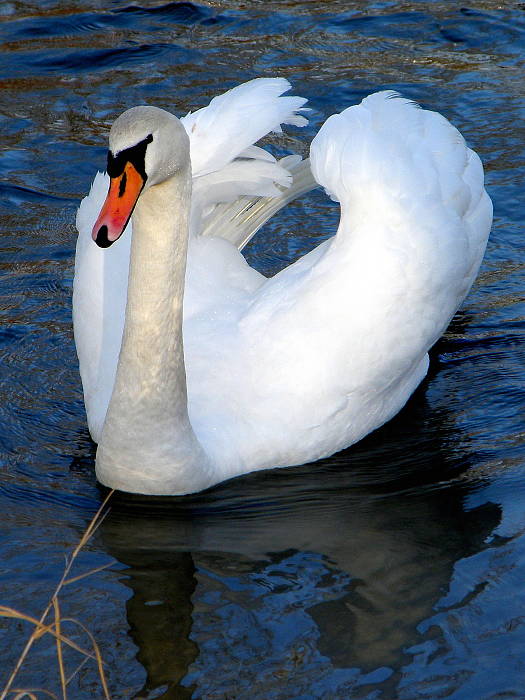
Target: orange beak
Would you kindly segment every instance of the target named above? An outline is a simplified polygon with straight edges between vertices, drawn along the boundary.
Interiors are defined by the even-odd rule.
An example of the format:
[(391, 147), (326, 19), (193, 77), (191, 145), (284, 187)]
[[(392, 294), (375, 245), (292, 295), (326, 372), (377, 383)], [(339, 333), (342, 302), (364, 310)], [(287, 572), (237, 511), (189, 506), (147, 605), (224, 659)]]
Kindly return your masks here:
[(107, 248), (121, 236), (132, 214), (140, 194), (145, 184), (145, 180), (132, 163), (127, 161), (121, 175), (111, 178), (108, 194), (92, 231), (92, 238), (101, 248)]

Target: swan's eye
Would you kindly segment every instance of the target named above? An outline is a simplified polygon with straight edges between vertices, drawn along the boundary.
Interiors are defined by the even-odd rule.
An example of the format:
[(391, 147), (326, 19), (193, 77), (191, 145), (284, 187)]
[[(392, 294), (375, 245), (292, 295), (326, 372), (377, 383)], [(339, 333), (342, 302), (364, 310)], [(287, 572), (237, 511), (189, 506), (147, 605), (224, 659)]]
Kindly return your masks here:
[(148, 144), (153, 141), (153, 135), (149, 134), (147, 137), (135, 145), (121, 151), (115, 155), (110, 151), (108, 151), (107, 162), (107, 173), (111, 178), (120, 177), (124, 171), (126, 163), (131, 163), (144, 180), (148, 179), (145, 170), (145, 157)]

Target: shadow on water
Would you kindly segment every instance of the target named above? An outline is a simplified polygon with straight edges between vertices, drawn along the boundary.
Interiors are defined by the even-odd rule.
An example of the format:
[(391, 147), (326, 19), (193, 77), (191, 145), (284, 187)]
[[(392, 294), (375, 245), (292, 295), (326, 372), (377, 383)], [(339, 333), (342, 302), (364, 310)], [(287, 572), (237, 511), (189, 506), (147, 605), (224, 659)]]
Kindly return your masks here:
[(265, 472), (241, 477), (194, 496), (174, 498), (145, 498), (116, 493), (111, 512), (100, 529), (103, 548), (125, 566), (124, 584), (133, 591), (126, 608), (130, 634), (138, 649), (137, 658), (148, 674), (144, 689), (137, 698), (163, 686), (163, 698), (190, 698), (196, 682), (202, 693), (206, 683), (201, 673), (215, 666), (227, 692), (252, 682), (256, 698), (273, 689), (270, 677), (279, 676), (282, 689), (284, 680), (313, 694), (320, 663), (325, 674), (347, 673), (343, 680), (364, 685), (368, 674), (393, 690), (408, 659), (407, 649), (422, 640), (417, 628), (447, 591), (455, 561), (478, 551), (501, 518), (499, 507), (489, 504), (468, 512), (463, 508), (468, 486), (461, 476), (470, 464), (449, 453), (446, 446), (454, 429), (431, 414), (421, 388), (405, 410), (393, 421), (360, 444), (315, 465)]

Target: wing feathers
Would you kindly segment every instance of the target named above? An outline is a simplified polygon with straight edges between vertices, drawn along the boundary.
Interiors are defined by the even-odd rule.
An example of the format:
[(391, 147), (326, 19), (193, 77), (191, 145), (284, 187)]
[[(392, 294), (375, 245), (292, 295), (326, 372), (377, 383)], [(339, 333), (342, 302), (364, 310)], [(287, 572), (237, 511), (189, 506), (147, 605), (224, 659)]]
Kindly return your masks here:
[[(213, 99), (208, 106), (188, 115), (181, 120), (190, 138), (190, 150), (194, 180), (193, 185), (191, 227), (192, 235), (214, 235), (224, 237), (237, 245), (243, 244), (252, 236), (262, 223), (255, 228), (248, 220), (254, 216), (253, 207), (259, 198), (273, 198), (269, 207), (262, 202), (257, 204), (258, 220), (263, 222), (291, 199), (281, 196), (281, 191), (292, 186), (292, 177), (287, 169), (300, 160), (299, 156), (277, 162), (274, 156), (254, 144), (269, 133), (281, 131), (281, 124), (304, 126), (308, 121), (300, 113), (306, 100), (300, 97), (283, 97), (282, 93), (290, 89), (288, 81), (281, 78), (270, 79), (259, 78), (239, 86)], [(240, 208), (234, 201), (243, 198)]]
[(206, 236), (217, 236), (228, 240), (241, 250), (260, 228), (275, 214), (281, 209), (296, 198), (318, 186), (311, 172), (309, 159), (301, 160), (299, 156), (291, 155), (280, 160), (278, 165), (287, 175), (292, 180), (291, 184), (285, 183), (286, 187), (269, 196), (242, 196), (229, 203), (218, 204), (213, 210), (213, 214), (201, 222), (200, 234)]
[(208, 106), (188, 115), (181, 120), (190, 138), (190, 145), (193, 176), (200, 176), (222, 168), (271, 131), (281, 132), (281, 124), (304, 126), (308, 121), (299, 113), (307, 99), (293, 96), (281, 97), (291, 87), (287, 80), (280, 78), (257, 78), (234, 88), (227, 92), (212, 99)]
[(312, 142), (311, 149), (312, 170), (316, 179), (333, 199), (351, 204), (354, 210), (368, 210), (368, 215), (373, 216), (377, 211), (374, 192), (384, 201), (406, 201), (423, 202), (425, 197), (439, 199), (444, 207), (462, 217), (481, 196), (483, 189), (483, 175), (479, 160), (467, 146), (461, 134), (441, 115), (424, 109), (390, 91), (374, 93), (361, 102), (328, 119)]

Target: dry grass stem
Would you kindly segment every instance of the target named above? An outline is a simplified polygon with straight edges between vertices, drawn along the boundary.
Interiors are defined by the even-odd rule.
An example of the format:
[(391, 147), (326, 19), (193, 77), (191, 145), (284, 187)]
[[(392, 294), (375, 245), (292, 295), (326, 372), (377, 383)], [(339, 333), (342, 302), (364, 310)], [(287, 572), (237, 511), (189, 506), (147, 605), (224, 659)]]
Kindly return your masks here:
[(89, 661), (89, 657), (84, 657), (82, 661), (80, 663), (67, 679), (66, 681), (66, 685), (70, 685), (69, 684), (74, 678)]
[[(63, 700), (67, 700), (67, 686), (88, 659), (92, 659), (96, 661), (100, 679), (106, 700), (110, 700), (107, 684), (103, 667), (104, 663), (98, 646), (92, 634), (79, 622), (71, 618), (61, 618), (58, 596), (63, 586), (80, 580), (91, 574), (105, 569), (109, 564), (102, 566), (78, 576), (69, 578), (70, 571), (80, 551), (94, 534), (107, 514), (106, 505), (115, 491), (111, 490), (92, 519), (66, 563), (63, 573), (45, 609), (38, 620), (7, 606), (0, 606), (0, 616), (13, 618), (30, 622), (34, 628), (22, 651), (18, 660), (0, 696), (0, 700), (4, 700), (9, 695), (16, 693), (15, 699), (27, 697), (37, 699), (36, 693), (42, 693), (58, 700), (56, 695), (42, 689), (11, 689), (14, 681), (35, 641), (46, 634), (51, 634), (56, 640), (58, 662)], [(93, 647), (93, 652), (84, 649), (67, 637), (63, 635), (61, 627), (63, 622), (70, 622), (80, 627), (88, 636)], [(70, 646), (85, 657), (84, 661), (66, 681), (62, 644)], [(55, 614), (54, 624), (44, 624), (52, 607)]]
[(38, 694), (42, 694), (55, 700), (59, 700), (57, 696), (49, 691), (44, 689), (36, 688), (32, 688), (28, 689), (14, 689), (9, 692), (13, 693), (17, 693), (16, 694), (13, 700), (22, 700), (29, 697), (29, 700), (38, 700)]
[(65, 672), (62, 651), (62, 642), (60, 638), (61, 630), (60, 609), (58, 599), (56, 596), (53, 600), (53, 604), (55, 616), (56, 643), (57, 649), (57, 659), (60, 676), (63, 700), (67, 700), (67, 693)]
[(81, 623), (79, 621), (72, 618), (63, 618), (62, 621), (72, 623), (80, 627), (87, 635), (89, 637), (92, 644), (97, 665), (100, 679), (104, 691), (105, 699), (110, 700), (109, 692), (107, 686), (104, 669), (104, 662), (102, 658), (99, 646), (91, 632)]
[(81, 647), (72, 640), (62, 634), (57, 632), (55, 628), (55, 623), (48, 625), (44, 625), (38, 620), (12, 608), (4, 606), (0, 606), (0, 617), (12, 618), (31, 623), (35, 628), (32, 635), (35, 641), (46, 634), (50, 634), (56, 638), (60, 638), (60, 641), (66, 644), (81, 654), (90, 658), (96, 661), (96, 655)]
[(99, 567), (95, 568), (71, 578), (63, 581), (63, 586), (71, 585), (69, 584), (75, 583), (87, 577), (104, 570), (108, 568), (113, 565), (113, 562), (109, 562), (109, 563), (102, 565)]

